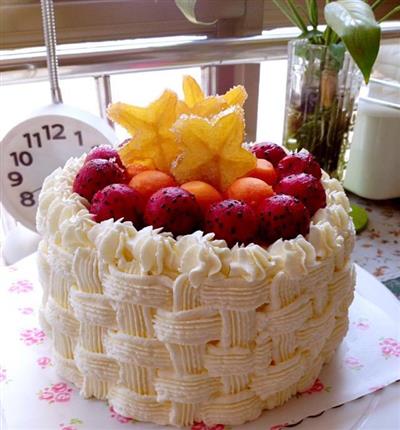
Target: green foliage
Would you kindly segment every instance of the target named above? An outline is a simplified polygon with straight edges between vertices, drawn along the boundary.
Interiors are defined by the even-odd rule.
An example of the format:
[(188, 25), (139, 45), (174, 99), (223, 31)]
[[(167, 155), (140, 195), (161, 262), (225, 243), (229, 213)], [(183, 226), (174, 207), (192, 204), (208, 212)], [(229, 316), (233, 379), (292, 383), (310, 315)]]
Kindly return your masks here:
[(345, 45), (341, 42), (337, 43), (332, 43), (328, 45), (329, 57), (331, 60), (331, 66), (334, 70), (339, 71), (341, 68), (343, 64), (345, 53)]
[[(305, 0), (305, 11), (301, 8), (299, 4), (292, 0), (273, 0), (277, 6), (293, 24), (301, 30), (300, 38), (308, 39), (312, 44), (328, 46), (333, 55), (337, 52), (338, 64), (342, 63), (341, 58), (344, 46), (360, 69), (366, 82), (368, 82), (372, 68), (378, 54), (380, 42), (380, 27), (374, 16), (374, 12), (385, 0), (373, 0), (371, 7), (365, 0), (348, 0), (326, 1), (324, 12), (325, 19), (328, 24), (326, 30), (322, 33), (317, 28), (319, 24), (319, 14), (317, 0)], [(380, 22), (388, 18), (400, 10), (400, 6), (395, 6)]]
[(326, 22), (341, 39), (352, 57), (360, 69), (367, 84), (374, 63), (378, 54), (380, 42), (380, 29), (379, 25), (376, 21), (372, 9), (368, 4), (361, 0), (340, 0), (326, 4), (324, 11)]
[(307, 11), (310, 23), (314, 30), (318, 25), (318, 8), (317, 1), (315, 0), (306, 0), (306, 3)]

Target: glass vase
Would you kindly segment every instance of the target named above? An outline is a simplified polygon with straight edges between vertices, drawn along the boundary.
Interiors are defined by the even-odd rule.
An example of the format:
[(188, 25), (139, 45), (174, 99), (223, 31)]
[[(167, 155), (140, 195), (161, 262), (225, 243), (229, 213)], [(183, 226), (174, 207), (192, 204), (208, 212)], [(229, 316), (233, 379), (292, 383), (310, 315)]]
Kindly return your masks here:
[(304, 39), (297, 39), (289, 43), (288, 71), (284, 131), (284, 145), (291, 150), (298, 150), (305, 148), (314, 155), (324, 170), (331, 175), (342, 180), (345, 164), (345, 157), (348, 146), (354, 106), (362, 81), (362, 74), (342, 45), (333, 45), (329, 46), (315, 45)]

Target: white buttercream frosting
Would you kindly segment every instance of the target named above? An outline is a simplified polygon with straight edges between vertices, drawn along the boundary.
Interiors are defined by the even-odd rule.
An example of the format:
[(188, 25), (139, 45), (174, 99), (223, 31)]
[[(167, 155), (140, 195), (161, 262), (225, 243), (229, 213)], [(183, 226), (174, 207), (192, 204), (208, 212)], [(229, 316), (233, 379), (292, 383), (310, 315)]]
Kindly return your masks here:
[(307, 274), (309, 268), (315, 263), (316, 255), (317, 254), (315, 249), (310, 242), (306, 241), (303, 236), (299, 235), (295, 239), (287, 240), (278, 239), (269, 249), (271, 254), (278, 259), (282, 259), (285, 273), (294, 278)]
[[(309, 234), (289, 240), (279, 240), (267, 248), (254, 244), (228, 248), (226, 243), (200, 231), (175, 239), (168, 233), (148, 226), (138, 231), (131, 223), (111, 220), (95, 223), (87, 208), (89, 202), (72, 191), (73, 179), (84, 161), (83, 157), (68, 161), (63, 169), (57, 169), (45, 180), (39, 199), (37, 226), (43, 238), (39, 251), (39, 264), (46, 293), (42, 313), (52, 331), (58, 371), (80, 385), (84, 395), (107, 399), (121, 414), (162, 424), (187, 425), (200, 420), (212, 423), (238, 424), (258, 416), (262, 409), (280, 405), (317, 375), (323, 363), (328, 360), (346, 330), (347, 314), (342, 312), (351, 302), (354, 278), (349, 258), (354, 242), (354, 228), (349, 215), (349, 203), (340, 183), (324, 173), (321, 181), (327, 193), (327, 207), (316, 212), (311, 221)], [(63, 321), (69, 324), (63, 332)]]

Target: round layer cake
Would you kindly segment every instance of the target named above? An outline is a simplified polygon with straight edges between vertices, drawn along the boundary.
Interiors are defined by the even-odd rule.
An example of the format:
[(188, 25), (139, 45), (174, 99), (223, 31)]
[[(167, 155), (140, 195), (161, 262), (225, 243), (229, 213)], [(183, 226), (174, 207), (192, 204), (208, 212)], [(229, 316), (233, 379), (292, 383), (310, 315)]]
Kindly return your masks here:
[(52, 342), (58, 374), (80, 387), (83, 396), (107, 400), (118, 414), (139, 420), (183, 426), (202, 421), (208, 424), (239, 424), (255, 419), (265, 410), (282, 405), (293, 395), (310, 387), (345, 335), (348, 325), (348, 309), (353, 297), (355, 278), (350, 256), (354, 243), (354, 229), (349, 214), (349, 202), (339, 182), (325, 174), (310, 154), (302, 152), (288, 155), (278, 145), (260, 144), (250, 148), (244, 144), (244, 104), (246, 93), (243, 87), (235, 87), (222, 96), (206, 97), (193, 78), (184, 79), (184, 101), (168, 90), (146, 108), (117, 103), (109, 108), (109, 115), (129, 131), (133, 136), (118, 149), (99, 147), (78, 159), (72, 159), (45, 179), (39, 199), (37, 226), (42, 238), (39, 249), (39, 272), (44, 291), (41, 313), (42, 323)]
[(47, 178), (43, 186), (37, 218), (39, 231), (43, 237), (39, 250), (39, 270), (44, 292), (41, 319), (54, 347), (54, 359), (58, 373), (81, 388), (82, 396), (107, 399), (118, 413), (140, 420), (182, 426), (195, 422), (237, 424), (257, 418), (263, 411), (281, 405), (297, 392), (307, 389), (316, 379), (324, 363), (328, 362), (347, 331), (349, 306), (352, 300), (355, 278), (350, 256), (354, 242), (354, 230), (349, 214), (349, 203), (340, 183), (324, 174), (321, 180), (327, 195), (327, 206), (312, 217), (309, 235), (288, 240), (279, 240), (267, 248), (252, 244), (228, 248), (225, 243), (199, 231), (176, 239), (151, 227), (136, 230), (131, 223), (109, 220), (98, 223), (94, 222), (84, 199), (72, 191), (73, 180), (84, 161), (83, 157), (70, 160)]

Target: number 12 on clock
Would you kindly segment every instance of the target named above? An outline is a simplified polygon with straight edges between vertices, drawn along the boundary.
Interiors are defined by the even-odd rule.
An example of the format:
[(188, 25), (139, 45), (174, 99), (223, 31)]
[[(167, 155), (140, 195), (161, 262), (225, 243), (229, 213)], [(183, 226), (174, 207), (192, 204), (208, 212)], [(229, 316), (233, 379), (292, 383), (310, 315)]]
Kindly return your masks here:
[[(62, 140), (66, 140), (65, 129), (63, 124), (56, 123), (54, 124), (40, 126), (44, 133), (47, 141)], [(33, 133), (24, 133), (22, 136), (26, 141), (28, 148), (32, 148), (35, 146), (41, 149), (42, 145), (42, 136), (40, 132), (35, 132)], [(83, 146), (82, 131), (78, 130), (72, 133), (76, 136), (77, 142), (79, 146)]]

